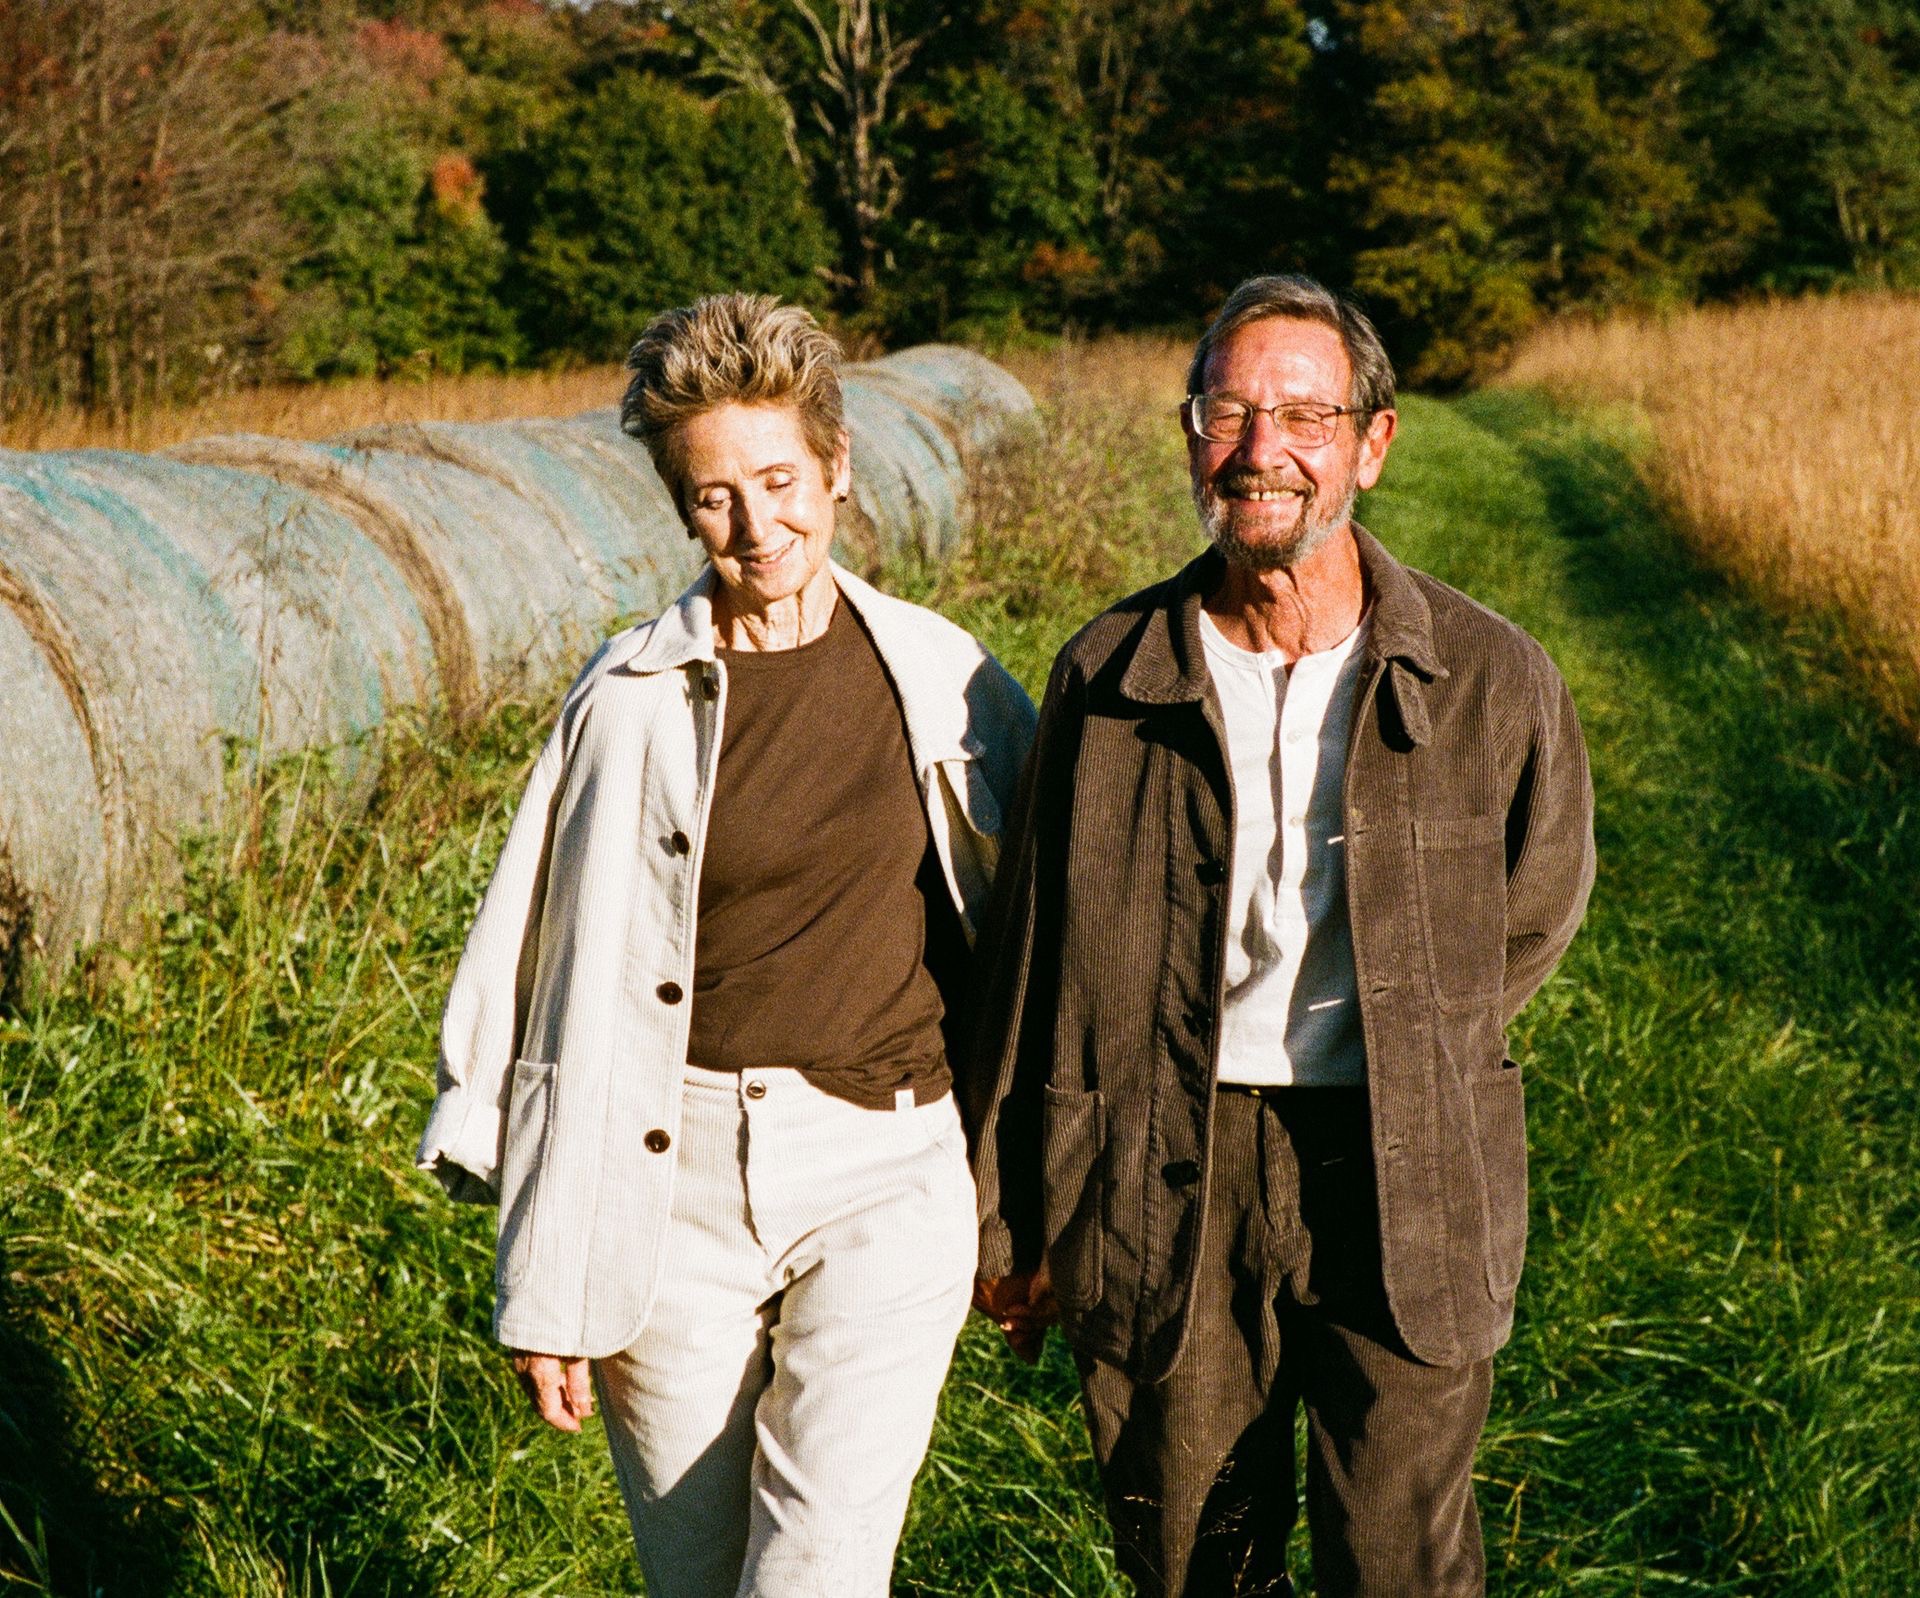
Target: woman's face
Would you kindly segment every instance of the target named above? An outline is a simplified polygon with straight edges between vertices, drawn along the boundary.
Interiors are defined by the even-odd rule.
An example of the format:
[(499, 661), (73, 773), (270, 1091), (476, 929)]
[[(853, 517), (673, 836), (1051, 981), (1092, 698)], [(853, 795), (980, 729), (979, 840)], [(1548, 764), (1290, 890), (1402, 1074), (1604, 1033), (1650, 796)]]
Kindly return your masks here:
[(736, 613), (759, 613), (800, 593), (825, 567), (834, 532), (836, 500), (846, 493), (849, 480), (848, 445), (843, 433), (832, 469), (825, 468), (807, 444), (798, 411), (790, 406), (729, 404), (698, 414), (680, 426), (680, 444), (688, 526), (703, 545)]

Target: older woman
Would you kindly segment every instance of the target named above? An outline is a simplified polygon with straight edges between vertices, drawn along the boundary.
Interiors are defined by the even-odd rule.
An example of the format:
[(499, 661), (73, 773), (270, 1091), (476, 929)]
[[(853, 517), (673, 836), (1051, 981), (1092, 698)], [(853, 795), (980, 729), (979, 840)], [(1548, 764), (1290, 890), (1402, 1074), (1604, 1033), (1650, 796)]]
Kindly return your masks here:
[(457, 1195), (500, 1202), (495, 1328), (542, 1417), (571, 1432), (599, 1399), (651, 1598), (881, 1594), (971, 1286), (977, 1245), (973, 1195), (942, 1032), (992, 870), (998, 826), (1034, 726), (1025, 693), (973, 638), (928, 611), (881, 594), (828, 560), (850, 466), (832, 341), (803, 310), (732, 294), (658, 316), (633, 349), (622, 424), (644, 442), (708, 563), (673, 608), (604, 645), (569, 693), (530, 783), (461, 959), (444, 1017), (440, 1091), (419, 1155)]

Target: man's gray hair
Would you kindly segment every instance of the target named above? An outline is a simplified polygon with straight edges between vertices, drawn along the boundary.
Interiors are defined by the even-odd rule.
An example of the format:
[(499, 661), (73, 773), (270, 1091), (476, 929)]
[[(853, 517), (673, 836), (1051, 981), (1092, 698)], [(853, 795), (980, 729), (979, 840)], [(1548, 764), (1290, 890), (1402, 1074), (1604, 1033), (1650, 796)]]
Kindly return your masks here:
[(1223, 338), (1254, 322), (1271, 318), (1291, 318), (1319, 323), (1334, 329), (1342, 339), (1352, 374), (1347, 404), (1360, 414), (1353, 419), (1362, 429), (1373, 414), (1393, 408), (1395, 400), (1395, 379), (1391, 363), (1374, 325), (1357, 305), (1309, 277), (1297, 274), (1272, 274), (1246, 279), (1234, 290), (1197, 343), (1187, 376), (1187, 393), (1201, 393), (1208, 359)]
[(621, 406), (621, 428), (645, 445), (677, 508), (684, 510), (684, 464), (680, 447), (681, 427), (695, 416), (727, 404), (791, 406), (797, 413), (807, 447), (831, 475), (843, 429), (843, 401), (838, 375), (842, 347), (806, 310), (766, 295), (727, 292), (655, 315), (632, 348), (625, 365), (632, 375)]

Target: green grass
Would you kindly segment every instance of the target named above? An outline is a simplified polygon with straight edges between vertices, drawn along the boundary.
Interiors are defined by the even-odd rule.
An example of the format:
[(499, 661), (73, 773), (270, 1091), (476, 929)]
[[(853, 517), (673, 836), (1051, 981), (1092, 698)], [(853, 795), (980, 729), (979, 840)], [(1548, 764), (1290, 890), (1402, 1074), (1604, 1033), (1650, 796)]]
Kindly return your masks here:
[[(1641, 498), (1627, 456), (1593, 427), (1503, 393), (1409, 407), (1391, 467), (1364, 515), (1403, 554), (1516, 618), (1545, 641), (1569, 676), (1594, 750), (1602, 869), (1587, 930), (1514, 1036), (1529, 1077), (1535, 1229), (1514, 1343), (1500, 1360), (1480, 1486), (1496, 1593), (1703, 1593), (1890, 1598), (1920, 1589), (1920, 1117), (1910, 1081), (1920, 1049), (1919, 756), (1875, 719), (1825, 624), (1764, 614), (1688, 562)], [(0, 1590), (70, 1594), (615, 1594), (638, 1587), (602, 1442), (547, 1434), (526, 1412), (487, 1336), (491, 1216), (446, 1204), (409, 1158), (431, 1089), (433, 1020), (547, 706), (513, 703), (476, 728), (396, 727), (372, 808), (348, 822), (294, 809), (298, 771), (274, 772), (255, 851), (197, 850), (183, 900), (153, 945), (12, 1015), (0, 1044)], [(950, 569), (895, 577), (977, 630), (1036, 687), (1054, 648), (1103, 600), (1169, 569), (1196, 544), (1172, 431), (1112, 404), (1062, 415), (1053, 447), (995, 477), (976, 546)], [(898, 1567), (900, 1594), (1117, 1594), (1065, 1351), (1021, 1368), (976, 1321), (963, 1341)]]

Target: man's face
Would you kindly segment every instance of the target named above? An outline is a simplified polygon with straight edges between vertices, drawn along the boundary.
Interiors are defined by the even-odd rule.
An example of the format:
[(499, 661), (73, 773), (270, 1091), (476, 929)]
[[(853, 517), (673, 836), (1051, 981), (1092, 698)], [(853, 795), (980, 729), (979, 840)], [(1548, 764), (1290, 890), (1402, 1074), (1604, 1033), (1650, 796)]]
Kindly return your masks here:
[[(1338, 417), (1327, 442), (1306, 446), (1291, 438), (1269, 413), (1254, 414), (1244, 435), (1234, 443), (1209, 440), (1187, 428), (1190, 471), (1196, 507), (1210, 539), (1230, 561), (1261, 572), (1293, 567), (1348, 523), (1357, 493), (1378, 481), (1396, 423), (1393, 411), (1375, 414), (1362, 434), (1351, 417)], [(1274, 316), (1238, 328), (1212, 349), (1204, 371), (1203, 390), (1261, 407), (1296, 404), (1342, 407), (1349, 402), (1351, 369), (1339, 332), (1323, 323)]]

